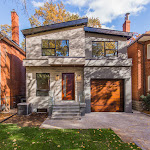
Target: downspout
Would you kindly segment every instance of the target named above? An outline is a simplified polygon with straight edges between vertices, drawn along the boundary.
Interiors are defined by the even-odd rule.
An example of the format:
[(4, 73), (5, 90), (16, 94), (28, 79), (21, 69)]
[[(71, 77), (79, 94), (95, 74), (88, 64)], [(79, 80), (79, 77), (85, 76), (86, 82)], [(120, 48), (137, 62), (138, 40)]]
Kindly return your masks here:
[(143, 94), (146, 95), (146, 80), (145, 67), (145, 44), (138, 42), (139, 44), (143, 45)]
[[(0, 112), (2, 110), (1, 103), (1, 42), (0, 45)], [(4, 37), (1, 37), (0, 40), (1, 41)]]
[(144, 92), (144, 95), (146, 95), (146, 81), (144, 80), (146, 80), (145, 67), (145, 44), (143, 44), (143, 86), (144, 90), (143, 88)]

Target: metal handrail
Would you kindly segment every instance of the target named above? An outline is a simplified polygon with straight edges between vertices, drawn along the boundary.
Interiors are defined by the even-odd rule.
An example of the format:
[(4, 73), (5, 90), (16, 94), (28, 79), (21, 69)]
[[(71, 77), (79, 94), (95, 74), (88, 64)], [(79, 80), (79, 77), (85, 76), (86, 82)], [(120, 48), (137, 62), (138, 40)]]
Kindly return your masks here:
[(85, 103), (85, 96), (84, 91), (80, 94), (79, 95), (79, 103)]
[(49, 105), (52, 105), (52, 107), (55, 103), (54, 95), (52, 91), (49, 91), (50, 101)]

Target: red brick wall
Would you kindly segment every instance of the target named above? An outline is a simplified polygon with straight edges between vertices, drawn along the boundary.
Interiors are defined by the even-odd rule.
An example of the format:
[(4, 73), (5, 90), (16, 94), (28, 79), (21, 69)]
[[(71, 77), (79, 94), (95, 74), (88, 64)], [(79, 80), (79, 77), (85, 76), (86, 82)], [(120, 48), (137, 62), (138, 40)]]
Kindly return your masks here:
[(23, 67), (22, 62), (22, 61), (25, 57), (25, 54), (21, 53), (19, 50), (2, 40), (0, 41), (1, 55), (1, 96), (2, 102), (1, 100), (2, 105), (5, 104), (7, 109), (12, 108), (14, 104), (13, 102), (17, 101), (16, 100), (16, 96), (23, 95), (21, 96), (25, 96), (25, 67)]
[(136, 42), (129, 47), (128, 48), (128, 57), (131, 58), (132, 58), (132, 66), (131, 70), (132, 80), (132, 100), (139, 100), (139, 96), (143, 90), (142, 88), (143, 86), (143, 82), (141, 81), (142, 69), (142, 50), (141, 48), (143, 47), (139, 46), (140, 45)]
[(147, 44), (150, 44), (150, 41), (148, 41), (144, 43), (145, 45), (145, 77), (144, 79), (143, 73), (144, 69), (143, 71), (143, 54), (144, 50), (143, 49), (143, 45), (138, 43), (137, 42), (132, 45), (129, 47), (128, 48), (128, 56), (130, 59), (131, 57), (133, 62), (132, 71), (132, 99), (135, 100), (139, 100), (141, 95), (145, 94), (144, 93), (144, 87), (143, 83), (144, 81), (142, 80), (145, 80), (146, 86), (145, 84), (146, 88), (145, 86), (146, 93), (150, 93), (150, 91), (148, 91), (148, 76), (150, 76), (150, 59), (147, 59)]
[(148, 76), (150, 76), (150, 59), (147, 59), (147, 45), (150, 44), (150, 41), (146, 41), (148, 42), (145, 42), (145, 70), (146, 80), (145, 78), (146, 86), (146, 93), (150, 93), (150, 91), (148, 91)]

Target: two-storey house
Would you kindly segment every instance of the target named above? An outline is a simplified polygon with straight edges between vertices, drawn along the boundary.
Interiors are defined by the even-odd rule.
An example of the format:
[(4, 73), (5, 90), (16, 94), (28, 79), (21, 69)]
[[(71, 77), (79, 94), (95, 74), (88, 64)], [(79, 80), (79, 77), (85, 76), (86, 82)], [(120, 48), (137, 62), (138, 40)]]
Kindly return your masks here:
[(53, 107), (60, 106), (64, 104), (78, 106), (85, 110), (86, 113), (93, 112), (120, 112), (118, 111), (132, 112), (131, 87), (131, 70), (132, 60), (127, 57), (127, 40), (131, 38), (132, 33), (98, 28), (87, 27), (88, 18), (66, 22), (33, 28), (22, 30), (22, 32), (26, 40), (26, 58), (24, 61), (24, 66), (26, 66), (26, 94), (27, 102), (32, 103), (34, 112), (49, 108), (50, 97), (53, 97), (54, 104)]

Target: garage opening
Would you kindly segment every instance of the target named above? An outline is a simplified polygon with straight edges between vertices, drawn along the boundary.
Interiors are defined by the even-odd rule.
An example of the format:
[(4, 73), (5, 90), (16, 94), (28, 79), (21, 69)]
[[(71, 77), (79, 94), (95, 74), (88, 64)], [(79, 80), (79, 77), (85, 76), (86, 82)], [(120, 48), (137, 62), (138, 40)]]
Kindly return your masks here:
[(91, 111), (94, 112), (120, 112), (124, 111), (124, 80), (117, 80), (111, 79), (106, 80), (100, 79), (92, 79), (91, 82)]

